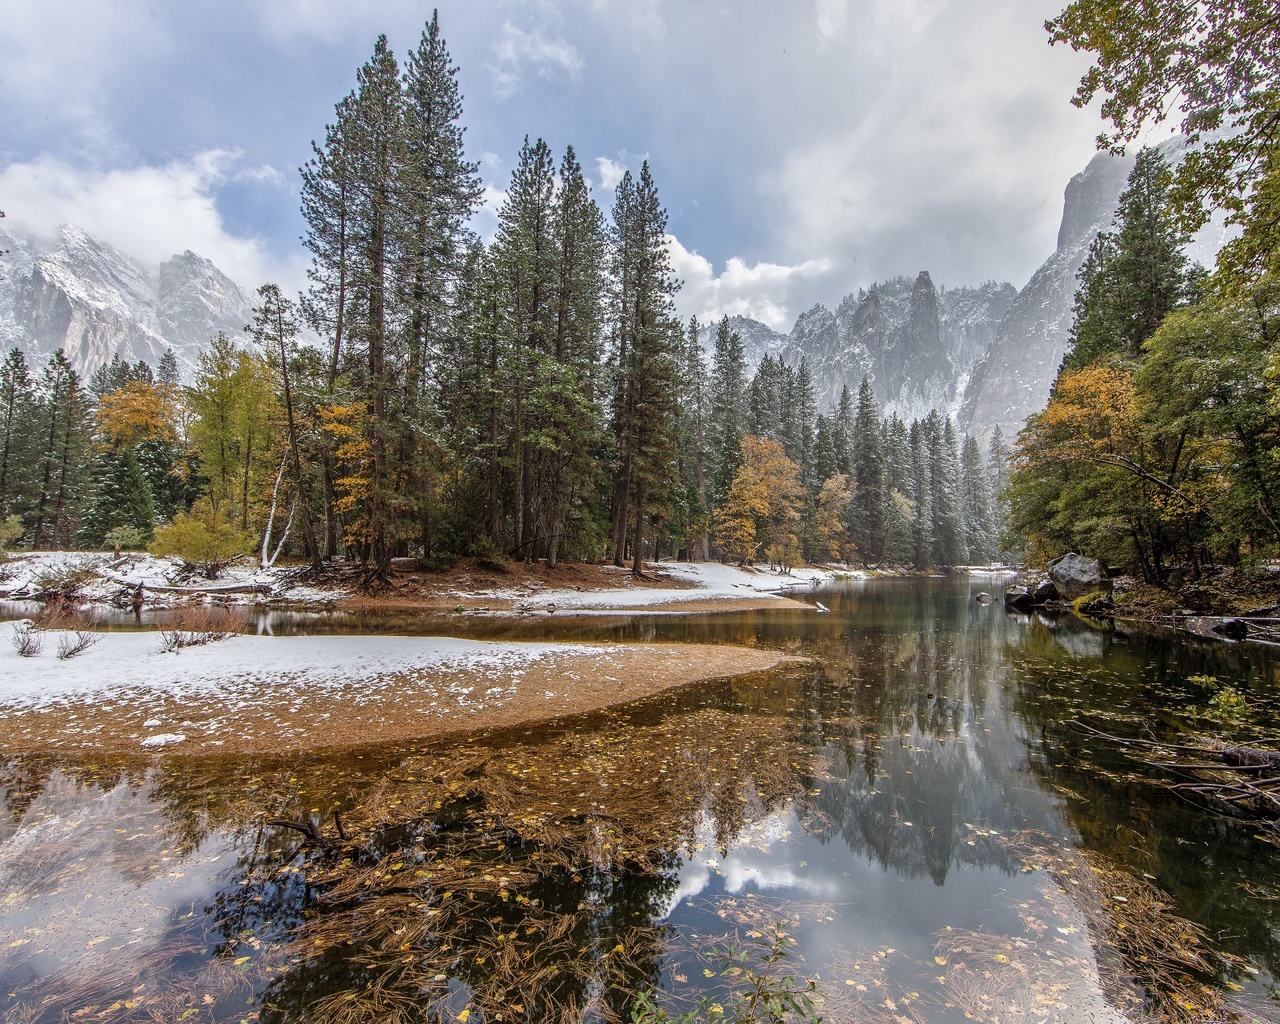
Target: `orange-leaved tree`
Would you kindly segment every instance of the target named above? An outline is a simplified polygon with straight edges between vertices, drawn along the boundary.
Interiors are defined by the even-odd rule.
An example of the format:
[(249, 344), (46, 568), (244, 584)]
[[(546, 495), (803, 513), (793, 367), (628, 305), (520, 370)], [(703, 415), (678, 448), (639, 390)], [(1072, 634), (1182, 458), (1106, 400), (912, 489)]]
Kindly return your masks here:
[(787, 566), (797, 559), (798, 541), (795, 533), (805, 492), (799, 477), (799, 465), (786, 456), (779, 441), (748, 435), (741, 440), (743, 460), (733, 480), (725, 502), (715, 513), (715, 536), (725, 555), (741, 564), (752, 559), (762, 544), (768, 544), (772, 560)]

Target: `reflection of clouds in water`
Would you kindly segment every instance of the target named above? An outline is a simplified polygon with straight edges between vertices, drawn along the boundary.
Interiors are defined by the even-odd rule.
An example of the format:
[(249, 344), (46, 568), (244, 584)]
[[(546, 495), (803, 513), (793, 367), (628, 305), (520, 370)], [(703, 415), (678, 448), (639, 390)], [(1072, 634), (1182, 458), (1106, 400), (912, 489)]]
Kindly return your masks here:
[(7, 968), (35, 977), (79, 967), (96, 973), (104, 969), (132, 974), (138, 969), (131, 964), (159, 946), (177, 918), (207, 902), (217, 878), (234, 862), (234, 855), (219, 836), (182, 856), (172, 849), (173, 837), (161, 825), (161, 806), (153, 803), (146, 789), (139, 793), (123, 783), (105, 791), (82, 785), (56, 772), (27, 810), (19, 827), (0, 845), (0, 884), (10, 895), (0, 915), (0, 934), (11, 947)]
[(774, 846), (803, 831), (792, 809), (788, 808), (745, 826), (737, 844), (722, 857), (715, 848), (715, 823), (705, 814), (696, 826), (694, 842), (695, 852), (684, 859), (679, 870), (679, 884), (666, 901), (657, 918), (664, 921), (685, 901), (700, 895), (712, 882), (713, 873), (721, 876), (726, 893), (736, 894), (749, 887), (754, 891), (799, 890), (812, 897), (829, 898), (838, 895), (840, 888), (831, 878), (802, 876), (796, 873), (792, 865), (772, 863)]
[(1106, 639), (1105, 634), (1097, 630), (1079, 631), (1062, 628), (1053, 629), (1052, 635), (1055, 642), (1062, 647), (1072, 656), (1078, 658), (1100, 658), (1104, 654)]

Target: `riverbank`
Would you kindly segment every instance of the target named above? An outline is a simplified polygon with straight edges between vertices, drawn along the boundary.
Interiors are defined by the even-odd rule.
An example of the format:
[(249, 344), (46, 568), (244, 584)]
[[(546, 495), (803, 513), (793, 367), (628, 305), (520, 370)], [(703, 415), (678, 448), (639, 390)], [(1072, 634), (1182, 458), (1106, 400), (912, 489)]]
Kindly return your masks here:
[(501, 565), (466, 558), (447, 570), (423, 570), (415, 560), (396, 560), (387, 579), (361, 588), (359, 564), (336, 563), (317, 576), (298, 566), (262, 569), (250, 559), (241, 559), (211, 581), (194, 574), (178, 560), (137, 553), (119, 557), (87, 552), (42, 552), (18, 554), (0, 565), (0, 599), (57, 602), (89, 612), (96, 607), (131, 608), (140, 592), (142, 610), (175, 608), (191, 604), (258, 605), (299, 609), (329, 607), (351, 610), (406, 610), (487, 614), (624, 613), (693, 613), (766, 609), (790, 600), (787, 594), (839, 578), (866, 578), (868, 573), (829, 566), (782, 570), (737, 567), (718, 563), (654, 563), (637, 579), (627, 567), (563, 561), (552, 570), (543, 563)]
[(706, 644), (605, 644), (493, 642), (436, 637), (236, 637), (164, 652), (164, 633), (104, 633), (82, 653), (65, 660), (56, 656), (60, 640), (75, 634), (57, 630), (40, 632), (41, 651), (22, 658), (10, 641), (21, 625), (6, 623), (0, 659), (0, 746), (9, 751), (140, 753), (155, 749), (178, 754), (279, 752), (432, 737), (525, 724), (622, 704), (694, 682), (766, 671), (787, 658), (779, 652)]

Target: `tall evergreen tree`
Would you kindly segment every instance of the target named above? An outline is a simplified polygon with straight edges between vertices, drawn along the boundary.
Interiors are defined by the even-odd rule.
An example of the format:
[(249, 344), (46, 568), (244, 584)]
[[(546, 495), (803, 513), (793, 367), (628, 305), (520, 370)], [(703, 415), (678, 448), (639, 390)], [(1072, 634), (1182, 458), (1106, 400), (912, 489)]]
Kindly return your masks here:
[(961, 462), (962, 519), (968, 561), (984, 565), (993, 559), (998, 546), (987, 473), (982, 454), (976, 439), (967, 435), (962, 447)]
[(634, 556), (632, 571), (639, 576), (643, 568), (645, 527), (651, 508), (668, 490), (675, 475), (676, 415), (682, 330), (673, 313), (673, 297), (679, 285), (672, 273), (666, 243), (667, 219), (646, 161), (636, 182), (628, 172), (618, 185), (613, 215), (614, 280), (616, 289), (614, 330), (616, 382), (613, 411), (615, 444), (612, 516), (612, 542), (615, 564), (624, 560), (629, 528)]
[(91, 425), (88, 397), (81, 385), (78, 376), (63, 352), (59, 349), (49, 358), (39, 382), (37, 420), (40, 431), (40, 450), (38, 454), (38, 496), (32, 516), (33, 547), (37, 549), (57, 549), (68, 545), (78, 526), (80, 508), (88, 482), (88, 453)]
[(851, 456), (856, 484), (851, 504), (852, 534), (864, 567), (878, 563), (883, 555), (885, 516), (885, 470), (878, 413), (872, 388), (868, 380), (864, 377), (860, 386), (854, 423)]
[(1119, 200), (1114, 231), (1100, 234), (1092, 245), (1080, 272), (1081, 287), (1076, 296), (1070, 347), (1062, 366), (1076, 370), (1107, 354), (1116, 353), (1135, 358), (1169, 311), (1187, 300), (1191, 283), (1183, 250), (1188, 238), (1177, 229), (1168, 210), (1169, 167), (1163, 155), (1154, 148), (1141, 149)]
[(36, 442), (35, 413), (37, 405), (35, 385), (22, 350), (15, 347), (8, 353), (0, 367), (0, 520), (25, 512), (31, 500), (33, 462)]
[(731, 329), (728, 317), (724, 316), (717, 327), (712, 365), (710, 405), (711, 420), (709, 438), (713, 462), (709, 487), (710, 503), (714, 508), (723, 504), (741, 461), (741, 440), (744, 435), (744, 416), (746, 405), (746, 373), (745, 354), (741, 336)]

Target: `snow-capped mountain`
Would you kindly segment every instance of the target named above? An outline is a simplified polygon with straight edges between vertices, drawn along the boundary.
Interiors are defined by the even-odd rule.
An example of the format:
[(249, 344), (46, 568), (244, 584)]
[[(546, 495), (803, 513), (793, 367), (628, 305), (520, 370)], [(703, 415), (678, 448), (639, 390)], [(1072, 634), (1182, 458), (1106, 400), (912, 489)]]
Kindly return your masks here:
[[(731, 326), (743, 337), (748, 364), (756, 365), (765, 354), (780, 356), (793, 367), (804, 357), (811, 367), (820, 411), (832, 410), (845, 386), (855, 393), (864, 375), (871, 381), (882, 411), (910, 420), (936, 409), (955, 417), (958, 429), (984, 438), (998, 425), (1009, 440), (1015, 437), (1029, 415), (1045, 407), (1051, 385), (1068, 346), (1079, 270), (1097, 233), (1109, 229), (1135, 158), (1100, 153), (1067, 184), (1056, 249), (1020, 292), (1008, 283), (938, 290), (925, 270), (914, 279), (899, 277), (845, 297), (834, 313), (820, 304), (803, 313), (786, 336), (754, 320), (730, 317)], [(1228, 236), (1220, 216), (1205, 226), (1187, 247), (1188, 257), (1209, 267)], [(1159, 147), (1175, 165), (1185, 153), (1185, 141), (1177, 136)], [(715, 324), (703, 326), (704, 347), (713, 349)]]
[(53, 245), (0, 228), (0, 247), (10, 251), (0, 259), (0, 345), (22, 347), (33, 362), (42, 360), (62, 348), (83, 378), (116, 356), (129, 361), (145, 360), (154, 367), (166, 349), (172, 347), (185, 376), (194, 366), (199, 353), (219, 330), (240, 341), (251, 315), (251, 304), (242, 290), (208, 260), (187, 250), (154, 268), (142, 264), (73, 225), (64, 225)]
[[(1136, 157), (1099, 153), (1066, 186), (1062, 219), (1055, 251), (1038, 270), (1010, 307), (988, 352), (979, 361), (965, 390), (957, 425), (971, 434), (986, 436), (998, 424), (1007, 439), (1015, 437), (1029, 415), (1046, 407), (1052, 383), (1068, 347), (1079, 270), (1097, 233), (1111, 229), (1119, 198)], [(1207, 223), (1185, 249), (1189, 258), (1209, 268), (1228, 236), (1220, 216)], [(1185, 138), (1175, 136), (1159, 147), (1171, 164), (1180, 162), (1186, 150)]]
[[(995, 338), (997, 326), (1018, 294), (1012, 285), (990, 282), (981, 286), (937, 290), (927, 270), (914, 279), (899, 277), (846, 296), (834, 312), (819, 304), (802, 314), (787, 336), (771, 330), (764, 324), (741, 317), (730, 317), (730, 326), (742, 336), (748, 364), (755, 365), (767, 354), (780, 357), (795, 367), (804, 357), (813, 375), (818, 406), (823, 411), (835, 407), (845, 386), (855, 395), (864, 376), (871, 382), (883, 411), (911, 420), (936, 408), (954, 415), (958, 410), (970, 371)], [(715, 324), (703, 330), (704, 346), (713, 348)]]

